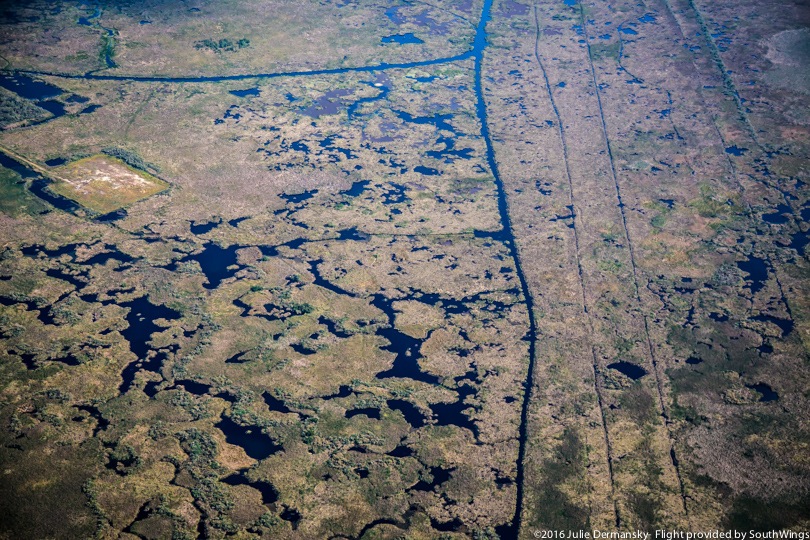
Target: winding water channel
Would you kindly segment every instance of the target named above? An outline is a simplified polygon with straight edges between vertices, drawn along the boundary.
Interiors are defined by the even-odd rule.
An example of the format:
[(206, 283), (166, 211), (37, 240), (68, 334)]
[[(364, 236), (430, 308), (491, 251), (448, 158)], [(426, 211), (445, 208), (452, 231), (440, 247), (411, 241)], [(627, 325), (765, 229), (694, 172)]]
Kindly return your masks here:
[(498, 168), (487, 119), (487, 109), (482, 86), (482, 77), (484, 53), (488, 40), (486, 26), (490, 18), (492, 0), (485, 0), (480, 21), (477, 28), (472, 52), (475, 60), (475, 76), (474, 89), (476, 97), (476, 111), (481, 127), (481, 134), (485, 141), (487, 162), (492, 173), (497, 187), (498, 206), (504, 241), (509, 250), (514, 262), (528, 314), (529, 330), (529, 357), (526, 380), (524, 384), (524, 391), (519, 432), (519, 449), (517, 467), (516, 487), (517, 491), (515, 512), (511, 525), (498, 528), (499, 535), (505, 539), (518, 539), (523, 504), (524, 482), (524, 465), (527, 441), (528, 415), (535, 362), (536, 326), (533, 301), (521, 262), (513, 232), (506, 193)]

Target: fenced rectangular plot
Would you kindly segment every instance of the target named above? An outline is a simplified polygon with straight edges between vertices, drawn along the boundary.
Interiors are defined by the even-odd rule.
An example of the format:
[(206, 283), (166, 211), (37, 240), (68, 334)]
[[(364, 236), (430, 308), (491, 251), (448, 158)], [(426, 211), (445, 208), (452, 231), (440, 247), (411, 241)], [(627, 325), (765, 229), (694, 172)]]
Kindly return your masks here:
[(102, 155), (96, 155), (53, 169), (52, 174), (55, 183), (50, 186), (52, 191), (75, 201), (91, 211), (102, 213), (111, 212), (166, 190), (170, 184), (145, 172), (134, 169), (118, 159)]

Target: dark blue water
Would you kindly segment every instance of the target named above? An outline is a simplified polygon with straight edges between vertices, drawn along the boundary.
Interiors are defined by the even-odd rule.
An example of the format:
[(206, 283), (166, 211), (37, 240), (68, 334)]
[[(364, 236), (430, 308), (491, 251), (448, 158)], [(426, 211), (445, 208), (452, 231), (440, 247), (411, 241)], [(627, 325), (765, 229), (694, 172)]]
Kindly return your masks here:
[[(374, 520), (364, 526), (354, 538), (358, 540), (369, 537), (367, 534), (372, 529), (382, 525), (390, 525), (404, 531), (410, 530), (413, 517), (421, 508), (417, 505), (411, 505), (403, 515), (402, 521), (390, 518), (382, 518)], [(336, 535), (328, 538), (331, 540), (336, 540), (339, 538), (349, 539), (353, 537), (341, 535)]]
[(493, 175), (498, 195), (498, 207), (502, 229), (501, 236), (515, 264), (516, 273), (520, 284), (522, 296), (526, 304), (529, 324), (527, 339), (529, 343), (529, 351), (526, 380), (523, 384), (524, 395), (521, 410), (516, 482), (516, 507), (511, 523), (497, 526), (496, 531), (503, 540), (517, 539), (519, 531), (523, 506), (524, 482), (524, 466), (526, 450), (530, 394), (534, 373), (536, 354), (535, 350), (537, 327), (534, 314), (534, 305), (515, 243), (504, 186), (500, 174), (489, 129), (486, 104), (483, 92), (483, 77), (482, 70), (483, 54), (488, 42), (486, 27), (490, 17), (492, 0), (484, 0), (482, 9), (473, 44), (472, 56), (475, 61), (474, 69), (475, 77), (476, 112), (481, 128), (481, 135), (485, 143), (487, 163)]
[(391, 451), (386, 454), (391, 457), (400, 458), (405, 458), (414, 456), (414, 451), (410, 448), (404, 445), (400, 445), (396, 447)]
[(321, 259), (309, 262), (309, 270), (313, 277), (314, 278), (313, 283), (318, 286), (336, 293), (342, 295), (353, 297), (356, 295), (344, 289), (343, 289), (327, 280), (323, 278), (317, 266), (323, 262)]
[(433, 176), (443, 174), (439, 170), (421, 165), (414, 167), (414, 172), (424, 175), (429, 176)]
[(783, 338), (788, 336), (793, 331), (794, 327), (794, 323), (792, 320), (775, 317), (770, 315), (761, 314), (756, 316), (752, 317), (752, 320), (763, 322), (768, 322), (773, 324), (779, 327), (782, 333)]
[(389, 205), (400, 204), (408, 201), (411, 199), (407, 194), (408, 188), (404, 185), (393, 182), (389, 182), (386, 186), (386, 190), (382, 194), (382, 204)]
[(783, 204), (779, 204), (775, 212), (762, 215), (762, 219), (766, 222), (772, 224), (784, 224), (788, 222), (790, 218), (788, 217), (791, 213), (791, 208), (787, 205)]
[(56, 86), (40, 80), (21, 74), (13, 75), (0, 75), (0, 86), (18, 95), (23, 98), (38, 102), (48, 100), (64, 93), (62, 89)]
[(26, 165), (21, 163), (1, 152), (0, 153), (0, 165), (6, 168), (14, 171), (24, 179), (36, 179), (41, 177), (38, 173)]
[(342, 195), (350, 197), (356, 197), (360, 195), (367, 190), (371, 183), (371, 181), (367, 180), (359, 181), (353, 183), (350, 189), (338, 192)]
[[(202, 285), (207, 289), (211, 290), (217, 288), (223, 280), (229, 278), (242, 267), (237, 265), (237, 261), (238, 257), (236, 251), (244, 246), (235, 245), (227, 248), (223, 248), (214, 243), (206, 243), (201, 253), (191, 254), (183, 258), (179, 262), (195, 261), (199, 264), (208, 283)], [(168, 267), (174, 271), (177, 267), (176, 263)], [(239, 267), (234, 270), (228, 269), (235, 265)]]
[[(97, 104), (93, 104), (79, 111), (79, 114), (90, 114), (101, 108), (101, 105)], [(61, 114), (64, 114), (64, 110), (63, 113)]]
[(146, 501), (140, 508), (134, 520), (125, 528), (124, 528), (123, 532), (137, 536), (133, 529), (136, 524), (147, 519), (153, 515), (154, 511), (152, 508), (151, 501)]
[(289, 344), (290, 348), (299, 354), (307, 356), (316, 354), (318, 351), (317, 344), (305, 344), (301, 342)]
[(356, 227), (351, 228), (345, 229), (338, 231), (338, 236), (337, 240), (346, 241), (344, 240), (363, 241), (368, 241), (371, 235), (358, 231)]
[(353, 332), (346, 330), (339, 326), (337, 322), (330, 319), (322, 315), (318, 319), (319, 324), (326, 326), (329, 332), (337, 337), (343, 338), (347, 338), (353, 336)]
[(255, 88), (250, 88), (242, 90), (233, 90), (228, 93), (238, 97), (248, 97), (257, 96), (261, 93), (258, 87), (253, 87)]
[(402, 399), (389, 399), (386, 403), (390, 409), (400, 411), (408, 422), (415, 430), (426, 425), (426, 418), (419, 408), (410, 402)]
[[(83, 26), (94, 27), (99, 30), (100, 30), (108, 37), (112, 37), (116, 35), (116, 30), (102, 26), (98, 21), (102, 13), (100, 5), (96, 5), (94, 13), (85, 17), (79, 17), (77, 23)], [(106, 68), (115, 68), (117, 66), (112, 57), (114, 53), (114, 49), (104, 47), (104, 57)], [(149, 24), (149, 21), (141, 21), (141, 24)]]
[(340, 398), (344, 398), (348, 397), (354, 393), (354, 391), (351, 386), (345, 385), (341, 385), (338, 390), (338, 392), (329, 395), (321, 396), (320, 399), (327, 400), (335, 399)]
[(380, 372), (376, 375), (376, 379), (405, 378), (423, 382), (437, 386), (441, 381), (439, 377), (422, 371), (418, 361), (422, 356), (420, 350), (422, 341), (405, 334), (394, 327), (395, 314), (391, 300), (378, 293), (370, 303), (385, 313), (388, 320), (388, 326), (378, 328), (376, 334), (386, 339), (390, 344), (381, 348), (383, 350), (395, 353), (395, 356), (392, 367), (388, 370)]
[(226, 222), (232, 227), (237, 228), (240, 223), (248, 219), (250, 219), (250, 216), (245, 216), (243, 217), (235, 218), (227, 221), (229, 222)]
[(251, 481), (246, 478), (244, 474), (234, 473), (222, 479), (222, 482), (228, 485), (232, 486), (247, 485), (259, 491), (262, 496), (262, 503), (265, 505), (272, 505), (278, 501), (279, 493), (273, 484), (265, 481)]
[(116, 260), (122, 263), (129, 263), (135, 261), (136, 258), (119, 250), (113, 245), (105, 244), (105, 248), (107, 251), (100, 252), (86, 260), (81, 262), (81, 264), (88, 265), (103, 265), (112, 260)]
[(313, 104), (300, 110), (300, 113), (316, 119), (323, 115), (327, 115), (336, 114), (345, 105), (348, 96), (352, 95), (352, 91), (348, 89), (335, 89), (327, 92), (316, 100)]
[(304, 142), (300, 141), (294, 141), (289, 145), (290, 149), (308, 154), (310, 153), (310, 149)]
[(347, 410), (345, 414), (346, 419), (351, 418), (360, 415), (364, 415), (370, 418), (379, 420), (381, 416), (380, 415), (380, 409), (376, 408), (369, 408), (362, 408)]
[(147, 297), (143, 296), (127, 302), (119, 303), (120, 306), (129, 309), (126, 319), (129, 328), (121, 331), (122, 336), (129, 342), (129, 348), (139, 359), (127, 365), (122, 372), (122, 383), (119, 388), (120, 393), (128, 392), (134, 380), (136, 373), (142, 369), (159, 372), (163, 360), (166, 356), (165, 352), (158, 351), (151, 355), (152, 348), (149, 342), (153, 333), (160, 332), (166, 329), (153, 322), (158, 319), (175, 320), (181, 317), (180, 313), (168, 307), (151, 303)]
[(242, 426), (229, 417), (223, 416), (219, 422), (215, 424), (216, 428), (222, 431), (225, 436), (226, 442), (241, 447), (249, 457), (258, 460), (265, 459), (270, 456), (283, 450), (282, 446), (276, 443), (267, 435), (263, 433), (261, 428), (257, 426)]
[(787, 244), (779, 243), (786, 246), (797, 251), (800, 255), (804, 255), (804, 249), (810, 242), (810, 230), (806, 232), (799, 231), (791, 235), (791, 241)]
[[(227, 364), (238, 364), (248, 362), (252, 360), (251, 358), (246, 358), (247, 352), (240, 352), (226, 359), (225, 362)], [(245, 316), (244, 312), (241, 316)]]
[(45, 246), (40, 244), (35, 244), (21, 248), (23, 255), (30, 257), (36, 257), (41, 253), (42, 253), (49, 257), (58, 258), (66, 254), (74, 256), (77, 248), (80, 244), (67, 244), (51, 250), (45, 248)]
[(459, 396), (457, 402), (431, 404), (430, 408), (433, 413), (436, 425), (453, 425), (470, 430), (477, 440), (479, 433), (478, 428), (474, 421), (464, 412), (473, 406), (464, 402), (466, 396), (473, 394), (475, 390), (466, 384), (458, 388)]
[(393, 110), (394, 113), (401, 119), (406, 122), (421, 125), (425, 125), (430, 124), (434, 125), (437, 129), (449, 131), (456, 133), (456, 131), (451, 124), (446, 121), (452, 117), (452, 114), (439, 114), (432, 116), (416, 117), (404, 111)]
[(448, 137), (439, 137), (436, 142), (438, 144), (444, 145), (444, 149), (427, 151), (426, 156), (434, 158), (444, 160), (445, 163), (452, 163), (457, 159), (470, 159), (473, 157), (474, 149), (470, 148), (458, 149), (455, 146), (455, 139)]
[[(357, 155), (352, 152), (349, 148), (341, 147), (333, 143), (336, 137), (333, 135), (322, 139), (318, 144), (320, 148), (335, 151), (331, 154), (326, 154), (329, 158), (330, 162), (335, 163), (339, 162), (340, 158), (339, 154), (342, 154), (343, 159), (356, 159)], [(347, 110), (350, 117), (354, 114), (353, 109), (364, 100), (358, 100), (358, 101), (349, 106)], [(300, 150), (310, 154), (309, 148), (302, 144), (304, 148), (295, 148), (296, 143), (294, 143), (289, 146), (295, 150)], [(377, 98), (368, 98), (368, 100), (373, 100)], [(325, 155), (319, 152), (317, 155)]]
[(45, 270), (47, 276), (65, 281), (73, 285), (78, 290), (87, 285), (88, 280), (87, 275), (83, 273), (77, 275), (71, 274), (59, 268), (53, 268)]
[[(472, 58), (483, 50), (485, 35), (484, 30), (479, 23), (479, 30), (477, 34), (483, 36), (480, 49), (473, 49), (457, 55), (412, 62), (398, 62), (342, 68), (322, 69), (307, 71), (298, 71), (248, 74), (224, 76), (178, 77), (138, 76), (125, 76), (101, 74), (93, 71), (83, 74), (71, 74), (54, 72), (22, 70), (17, 73), (25, 75), (31, 75), (52, 76), (73, 79), (155, 82), (182, 83), (199, 83), (233, 81), (238, 81), (252, 79), (266, 79), (286, 77), (298, 77), (365, 72), (374, 72), (397, 69), (406, 69), (451, 63)], [(115, 67), (114, 61), (107, 55), (107, 67)], [(489, 10), (486, 5), (484, 9), (488, 16)], [(109, 35), (113, 30), (105, 29)]]
[(9, 350), (7, 354), (18, 357), (23, 364), (25, 365), (26, 369), (30, 371), (39, 368), (40, 366), (35, 359), (36, 355), (35, 354), (19, 352), (15, 353), (13, 351)]
[(66, 102), (71, 103), (87, 103), (89, 100), (89, 98), (75, 94), (71, 95), (65, 99)]
[(40, 178), (32, 181), (29, 187), (29, 191), (58, 209), (70, 213), (75, 213), (81, 209), (79, 204), (71, 200), (56, 194), (51, 191), (47, 188), (52, 182), (44, 178)]
[(398, 34), (387, 36), (381, 38), (381, 42), (385, 44), (389, 43), (406, 44), (421, 44), (425, 42), (417, 37), (412, 33), (406, 33), (404, 34)]
[(626, 376), (634, 380), (637, 380), (646, 375), (647, 371), (643, 368), (635, 364), (624, 361), (620, 361), (618, 362), (612, 363), (607, 366), (608, 368), (617, 370)]
[(374, 83), (367, 83), (380, 92), (377, 95), (361, 98), (347, 107), (347, 115), (350, 120), (355, 117), (359, 108), (364, 104), (372, 102), (386, 99), (390, 91), (390, 81), (386, 74), (378, 74)]
[(738, 147), (735, 145), (733, 145), (726, 148), (725, 147), (725, 152), (731, 155), (737, 156), (741, 156), (745, 154), (748, 150), (749, 149), (745, 148)]
[(63, 90), (53, 85), (22, 75), (9, 76), (7, 75), (0, 75), (0, 86), (16, 93), (23, 98), (32, 100), (41, 108), (52, 114), (54, 116), (30, 122), (29, 125), (35, 125), (43, 123), (65, 115), (66, 111), (64, 105), (60, 102), (50, 98), (61, 95)]
[[(436, 519), (432, 517), (430, 519), (431, 527), (437, 531), (446, 532), (454, 532), (459, 531), (463, 524), (459, 518), (457, 517), (450, 521), (446, 522), (441, 522)], [(510, 538), (504, 536), (503, 533), (496, 528), (496, 532), (499, 536), (499, 538)]]
[(274, 246), (258, 246), (263, 255), (269, 257), (274, 257), (279, 255), (279, 251), (278, 251), (280, 247), (287, 247), (294, 250), (300, 248), (304, 244), (308, 242), (308, 240), (304, 238), (299, 238)]
[(429, 467), (428, 475), (421, 475), (422, 477), (417, 483), (410, 487), (407, 491), (421, 491), (430, 492), (434, 491), (442, 484), (450, 480), (452, 472), (457, 469), (454, 467), (445, 469), (439, 466), (434, 467)]
[(97, 424), (93, 431), (93, 437), (97, 436), (99, 432), (103, 431), (109, 426), (110, 422), (102, 414), (98, 407), (91, 405), (79, 405), (75, 406), (79, 410), (87, 413), (91, 418), (95, 419)]
[[(127, 211), (122, 208), (117, 210), (113, 211), (95, 218), (95, 221), (102, 223), (112, 223), (123, 219), (127, 217), (128, 215)], [(157, 241), (156, 239), (151, 241)], [(146, 241), (149, 242), (148, 238)]]
[(6, 168), (14, 171), (24, 179), (30, 179), (29, 190), (35, 195), (49, 203), (56, 208), (70, 213), (74, 213), (80, 209), (79, 205), (73, 201), (58, 195), (50, 191), (47, 186), (52, 182), (40, 176), (38, 172), (8, 156), (0, 151), (0, 165)]
[(45, 164), (49, 166), (50, 167), (57, 167), (63, 165), (67, 163), (67, 160), (63, 158), (53, 158), (55, 159), (50, 159), (45, 161)]
[(748, 281), (749, 279), (751, 282), (750, 289), (752, 294), (755, 294), (764, 287), (764, 285), (768, 278), (768, 263), (766, 259), (751, 255), (747, 261), (741, 261), (737, 263), (738, 268), (749, 275)]
[(202, 235), (208, 233), (222, 223), (221, 219), (217, 221), (213, 220), (212, 221), (201, 223), (191, 223), (190, 228), (192, 234), (197, 235)]
[(305, 201), (311, 199), (314, 195), (318, 193), (318, 189), (314, 189), (309, 191), (304, 191), (298, 194), (279, 194), (278, 196), (289, 203), (298, 204)]
[(420, 352), (422, 341), (411, 337), (392, 327), (378, 329), (376, 334), (389, 340), (389, 344), (381, 349), (396, 354), (391, 368), (376, 375), (376, 379), (401, 378), (410, 379), (436, 385), (440, 383), (440, 377), (424, 372), (419, 365), (418, 361), (422, 356)]
[(268, 392), (264, 392), (262, 395), (264, 401), (268, 406), (270, 410), (281, 413), (285, 413), (285, 414), (294, 412), (285, 404), (283, 400), (277, 398)]
[[(173, 386), (166, 389), (176, 389), (181, 386), (185, 391), (198, 396), (211, 395), (213, 386), (201, 382), (188, 379), (176, 379)], [(212, 395), (215, 397), (220, 398), (230, 403), (236, 403), (236, 397), (226, 391), (222, 391)], [(153, 397), (158, 392), (154, 389), (160, 384), (150, 380), (144, 391), (149, 397)], [(152, 387), (152, 391), (149, 390)]]
[(282, 519), (291, 523), (293, 531), (297, 529), (303, 517), (301, 513), (297, 509), (289, 507), (285, 505), (283, 510), (280, 515)]
[(18, 299), (0, 296), (0, 305), (6, 306), (10, 306), (18, 304), (24, 304), (27, 311), (32, 311), (37, 313), (37, 317), (43, 324), (52, 325), (55, 321), (50, 312), (50, 306), (47, 305), (43, 306), (38, 305), (38, 303), (32, 300), (22, 299)]
[(745, 385), (750, 389), (755, 390), (763, 396), (758, 400), (761, 402), (766, 402), (777, 401), (779, 398), (778, 393), (773, 390), (770, 386), (764, 383), (759, 383), (752, 385)]
[(188, 392), (195, 395), (200, 396), (205, 395), (210, 393), (212, 386), (198, 381), (194, 381), (189, 379), (179, 379), (175, 381), (174, 387), (181, 386)]

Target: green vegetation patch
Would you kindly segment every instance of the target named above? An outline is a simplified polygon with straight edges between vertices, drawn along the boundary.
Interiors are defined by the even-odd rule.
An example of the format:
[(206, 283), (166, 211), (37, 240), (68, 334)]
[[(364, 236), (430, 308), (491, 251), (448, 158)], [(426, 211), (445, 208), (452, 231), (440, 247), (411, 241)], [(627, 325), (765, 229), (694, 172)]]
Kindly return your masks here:
[(592, 44), (590, 48), (593, 60), (612, 59), (618, 61), (621, 44), (619, 41), (613, 43), (607, 44), (600, 43)]
[(15, 216), (24, 213), (35, 215), (47, 210), (47, 207), (37, 199), (31, 196), (25, 188), (25, 183), (19, 175), (12, 170), (0, 167), (0, 211), (10, 215)]
[[(128, 150), (113, 146), (102, 148), (102, 152), (107, 155), (120, 160), (132, 167), (147, 172), (152, 172), (159, 173), (160, 171), (159, 167), (151, 163), (146, 162), (143, 158), (136, 153)], [(83, 157), (91, 157), (89, 156), (80, 156)]]
[(228, 38), (224, 38), (219, 40), (206, 39), (195, 42), (194, 47), (199, 50), (206, 49), (211, 50), (216, 53), (229, 52), (234, 52), (240, 49), (247, 48), (250, 44), (250, 40), (246, 38), (239, 39), (235, 42)]
[(561, 440), (548, 458), (543, 461), (542, 471), (545, 475), (534, 491), (536, 514), (530, 517), (532, 525), (561, 530), (582, 528), (587, 526), (588, 519), (587, 510), (581, 500), (583, 486), (578, 481), (585, 473), (586, 447), (576, 431), (566, 428)]
[(39, 107), (29, 100), (20, 97), (15, 94), (4, 89), (0, 88), (0, 128), (4, 129), (19, 124), (25, 124), (34, 121), (42, 120), (50, 116), (50, 113)]

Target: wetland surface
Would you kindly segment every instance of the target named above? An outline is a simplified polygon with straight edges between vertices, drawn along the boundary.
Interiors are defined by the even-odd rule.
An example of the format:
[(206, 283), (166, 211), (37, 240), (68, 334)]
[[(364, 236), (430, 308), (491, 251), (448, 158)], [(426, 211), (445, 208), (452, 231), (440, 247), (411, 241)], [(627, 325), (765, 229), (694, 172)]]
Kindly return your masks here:
[(808, 300), (808, 86), (798, 71), (805, 65), (810, 11), (791, 2), (620, 1), (300, 2), (294, 7), (274, 0), (81, 4), (27, 0), (0, 11), (0, 273), (0, 507), (0, 538), (420, 538), (523, 539), (536, 530), (801, 529), (810, 521), (807, 460), (810, 323)]

